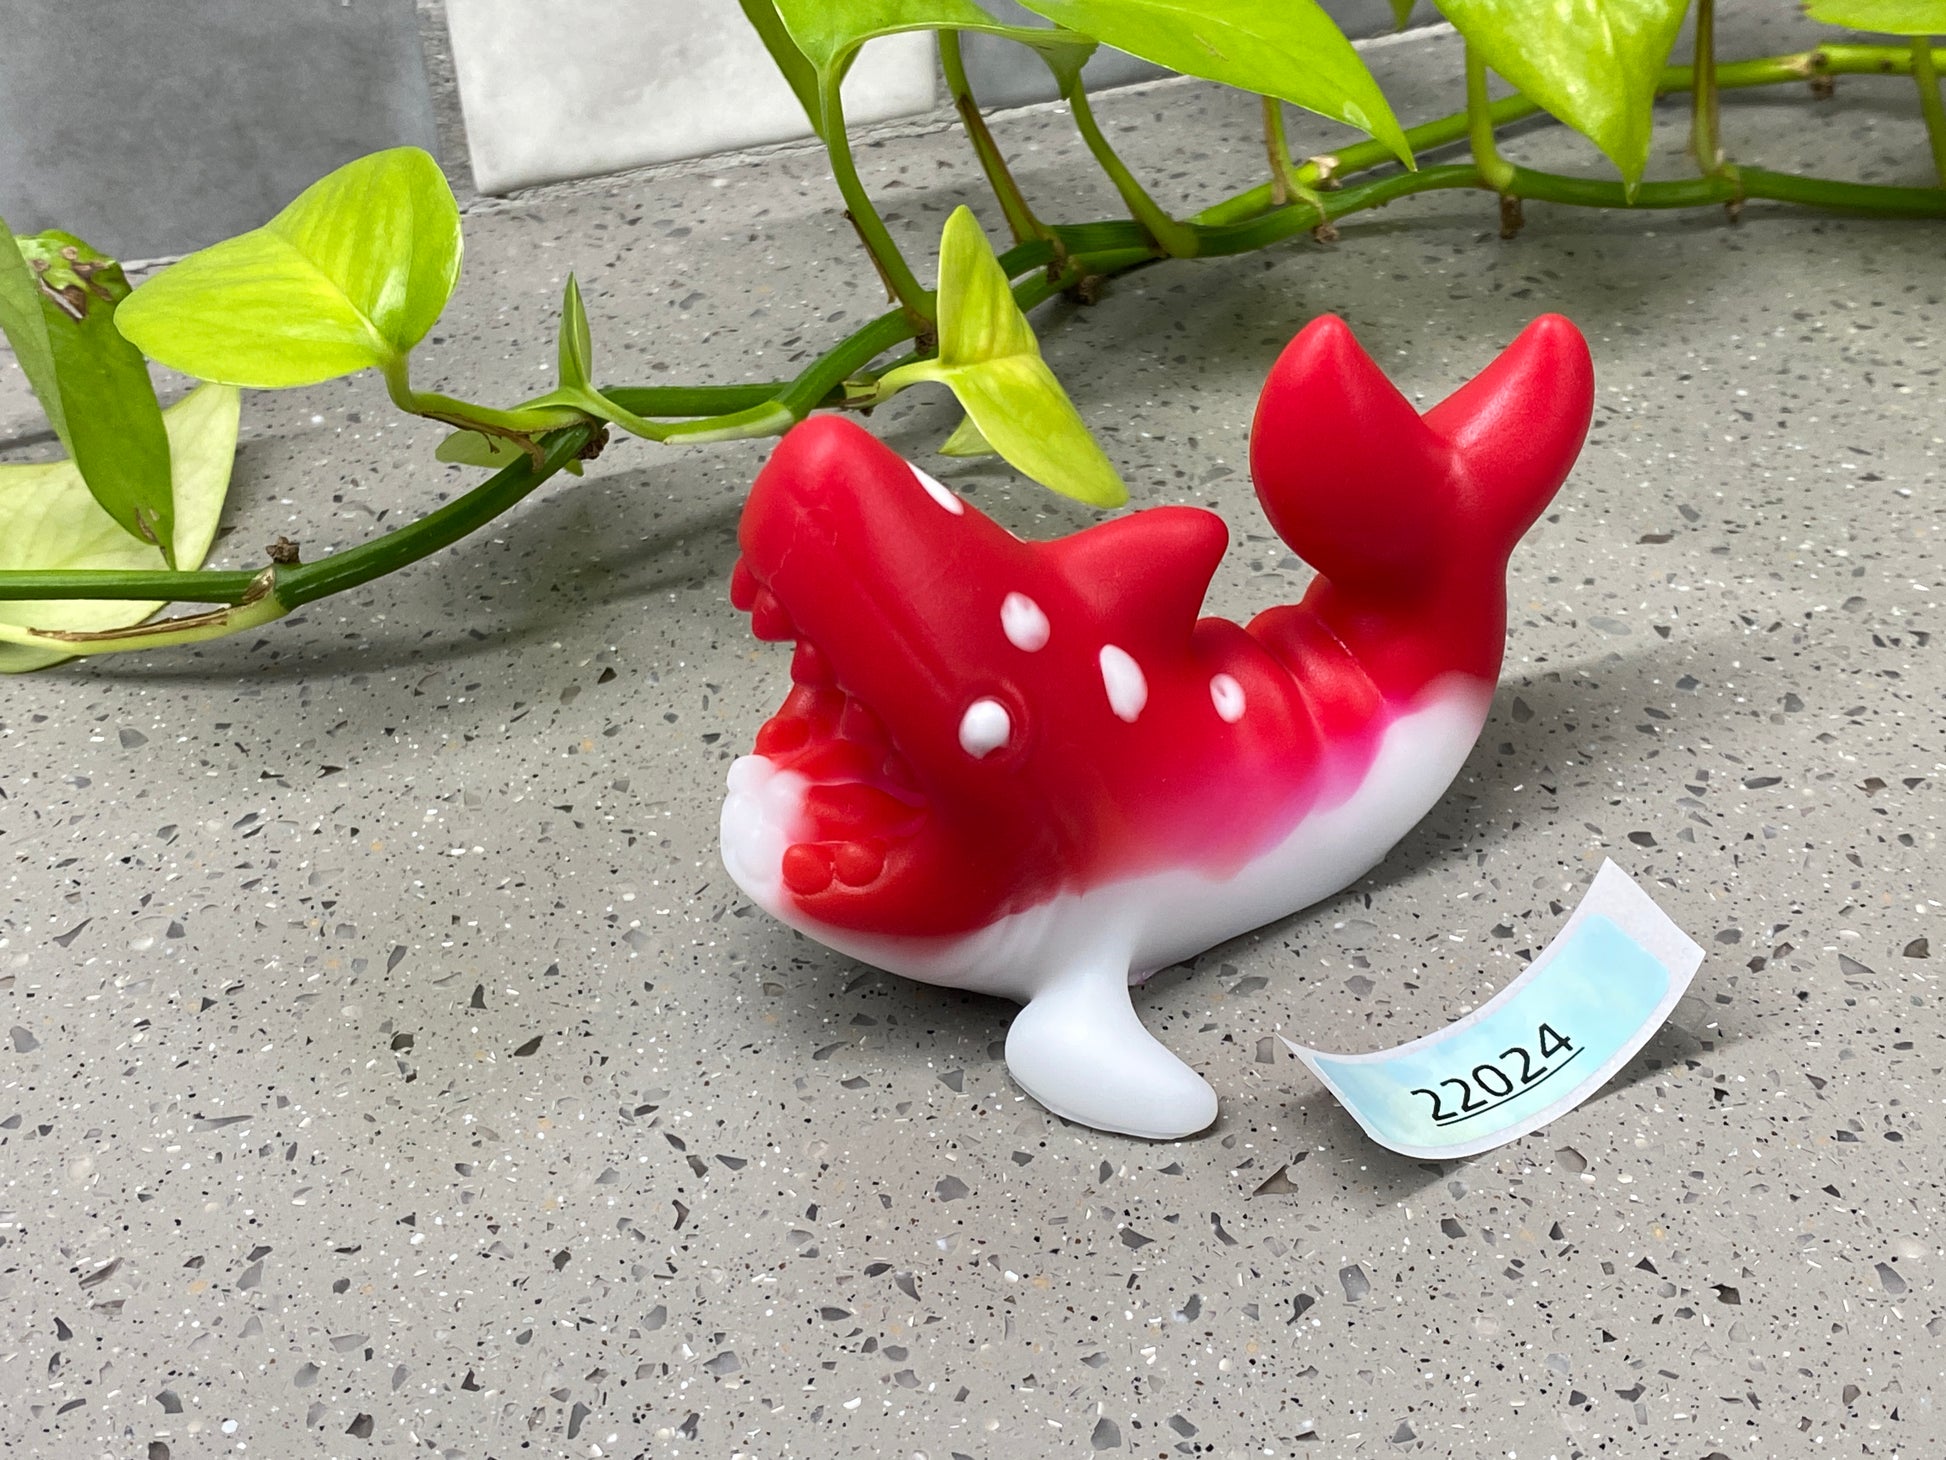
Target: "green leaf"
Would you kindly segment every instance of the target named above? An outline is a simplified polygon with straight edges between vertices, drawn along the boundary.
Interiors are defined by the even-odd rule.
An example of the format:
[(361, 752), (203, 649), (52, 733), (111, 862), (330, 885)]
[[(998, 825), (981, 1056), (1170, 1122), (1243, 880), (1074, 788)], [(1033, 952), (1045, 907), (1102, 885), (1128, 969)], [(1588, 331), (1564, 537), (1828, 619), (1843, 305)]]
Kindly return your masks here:
[[(149, 570), (166, 566), (160, 549), (129, 536), (95, 503), (72, 460), (0, 466), (0, 570), (120, 569)], [(174, 554), (176, 566), (186, 570), (200, 568), (213, 542), (230, 480), (239, 418), (239, 391), (223, 385), (204, 385), (161, 414), (172, 455), (174, 490)], [(162, 603), (121, 600), (0, 601), (0, 634), (9, 626), (92, 631), (134, 626), (154, 613)], [(72, 655), (40, 645), (0, 642), (0, 672), (19, 672), (60, 662)]]
[(1416, 5), (1416, 0), (1390, 0), (1391, 9), (1394, 15), (1396, 30), (1403, 30), (1406, 26)]
[(1946, 35), (1946, 0), (1808, 0), (1806, 8), (1812, 18), (1830, 24), (1864, 31), (1907, 36)]
[(1544, 5), (1525, 0), (1439, 0), (1440, 8), (1489, 66), (1561, 121), (1588, 136), (1615, 163), (1631, 192), (1644, 173), (1650, 147), (1653, 103), (1660, 75), (1684, 16), (1689, 0), (1551, 0)]
[[(775, 8), (791, 40), (820, 77), (841, 76), (861, 44), (870, 39), (900, 32), (947, 29), (992, 34), (1011, 39), (1041, 52), (1044, 57), (1061, 56), (1061, 66), (1078, 50), (1077, 67), (1095, 47), (1092, 39), (1063, 30), (1001, 24), (969, 0), (775, 0)], [(806, 105), (815, 122), (820, 113)], [(746, 0), (746, 14), (755, 0)]]
[(891, 391), (923, 379), (948, 385), (965, 409), (973, 428), (1016, 469), (1049, 488), (1099, 507), (1124, 505), (1128, 491), (1042, 357), (1031, 327), (1015, 302), (1008, 281), (974, 215), (963, 205), (949, 217), (942, 236), (938, 293), (938, 356), (889, 371), (880, 383)]
[(460, 222), (453, 196), (435, 161), (419, 148), (401, 147), (359, 158), (316, 182), (266, 225), (189, 256), (138, 287), (119, 313), (122, 332), (157, 360), (203, 379), (263, 388), (303, 385), (398, 361), (424, 337), (442, 312), (457, 280), (461, 256)]
[(1178, 71), (1277, 98), (1365, 131), (1411, 166), (1410, 147), (1379, 86), (1347, 38), (1315, 0), (1021, 0), (1029, 10), (1097, 40)]
[(969, 414), (945, 441), (936, 449), (938, 454), (953, 457), (975, 457), (995, 454), (994, 448), (981, 432)]
[(435, 456), (440, 462), (485, 467), (497, 470), (525, 458), (527, 453), (512, 441), (472, 431), (459, 431), (445, 438), (436, 449)]
[(557, 379), (560, 385), (586, 388), (590, 387), (592, 343), (584, 305), (574, 275), (570, 272), (564, 291), (558, 351)]
[(11, 345), (22, 370), (60, 440), (68, 445), (68, 430), (38, 285), (15, 236), (0, 218), (0, 328)]
[(125, 531), (139, 539), (169, 547), (173, 533), (169, 446), (143, 354), (118, 333), (113, 316), (130, 291), (121, 266), (71, 234), (52, 232), (16, 239), (0, 225), (0, 317), (16, 350), (54, 430), (78, 466), (93, 497)]
[(793, 41), (778, 12), (776, 0), (740, 0), (743, 10), (803, 108), (814, 131), (821, 135), (823, 130), (817, 71)]
[[(435, 451), (436, 459), (446, 463), (487, 467), (496, 470), (527, 458), (527, 453), (512, 442), (470, 431), (462, 431), (446, 438)], [(584, 474), (583, 464), (577, 460), (569, 460), (563, 467), (569, 474), (578, 477)]]

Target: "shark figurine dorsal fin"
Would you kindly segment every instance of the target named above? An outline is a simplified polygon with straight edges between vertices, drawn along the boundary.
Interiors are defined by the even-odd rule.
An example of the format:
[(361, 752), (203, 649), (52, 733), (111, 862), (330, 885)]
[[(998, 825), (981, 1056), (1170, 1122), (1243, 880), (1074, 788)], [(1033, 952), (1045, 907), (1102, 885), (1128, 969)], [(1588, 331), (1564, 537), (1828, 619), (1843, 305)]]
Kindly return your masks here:
[(1041, 545), (1037, 550), (1103, 623), (1114, 624), (1117, 637), (1130, 643), (1178, 648), (1186, 642), (1197, 620), (1211, 580), (1227, 548), (1228, 530), (1222, 519), (1200, 508), (1172, 506), (1146, 510), (1096, 525), (1069, 537)]

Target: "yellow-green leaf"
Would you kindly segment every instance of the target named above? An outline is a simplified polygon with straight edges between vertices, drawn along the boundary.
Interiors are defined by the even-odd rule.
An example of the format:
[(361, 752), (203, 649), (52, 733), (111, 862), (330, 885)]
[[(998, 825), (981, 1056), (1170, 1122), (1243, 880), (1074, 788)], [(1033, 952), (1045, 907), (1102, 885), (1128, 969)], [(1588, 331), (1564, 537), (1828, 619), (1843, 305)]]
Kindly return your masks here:
[[(165, 567), (162, 551), (129, 535), (94, 501), (72, 460), (0, 466), (0, 570), (150, 570)], [(239, 392), (230, 386), (204, 384), (162, 414), (172, 455), (175, 565), (186, 570), (200, 567), (213, 541), (231, 476), (239, 414)], [(19, 672), (57, 663), (72, 655), (34, 643), (19, 643), (21, 627), (91, 631), (133, 626), (152, 615), (162, 603), (121, 600), (0, 601), (0, 672)]]
[(884, 376), (881, 384), (894, 391), (911, 382), (933, 381), (947, 385), (965, 409), (972, 426), (1010, 464), (1043, 486), (1100, 507), (1118, 507), (1127, 501), (1127, 490), (1043, 358), (1030, 326), (1014, 301), (1008, 281), (973, 213), (962, 205), (948, 218), (942, 237), (939, 269), (937, 358), (900, 367)]
[(778, 12), (776, 0), (739, 0), (744, 12), (803, 108), (814, 131), (822, 134), (822, 116), (817, 72), (792, 39)]
[[(1041, 51), (1060, 76), (1069, 65), (1078, 66), (1094, 48), (1093, 40), (1066, 30), (1001, 24), (970, 0), (775, 0), (775, 8), (792, 43), (823, 79), (843, 75), (860, 45), (871, 38), (902, 32), (946, 29), (999, 35)], [(820, 114), (807, 103), (816, 125)], [(794, 88), (801, 85), (799, 77), (791, 77)]]
[(959, 425), (937, 449), (938, 454), (953, 457), (973, 457), (995, 454), (994, 448), (986, 439), (970, 416), (965, 416)]
[(1812, 18), (1830, 24), (1863, 31), (1910, 36), (1946, 35), (1946, 0), (1809, 0), (1806, 9)]
[(1588, 136), (1612, 159), (1631, 191), (1645, 170), (1650, 147), (1653, 105), (1662, 70), (1688, 7), (1688, 0), (1472, 0), (1439, 0), (1440, 8), (1487, 64), (1561, 121)]
[(522, 459), (526, 454), (518, 445), (505, 438), (493, 437), (472, 431), (459, 431), (445, 438), (436, 449), (435, 456), (440, 462), (500, 469)]
[(114, 311), (130, 292), (121, 265), (70, 234), (54, 231), (16, 239), (0, 220), (0, 322), (60, 441), (79, 467), (93, 497), (125, 531), (142, 540), (170, 544), (173, 538), (169, 447), (144, 356), (115, 328)]
[(1382, 90), (1348, 39), (1316, 0), (1020, 0), (1026, 8), (1069, 29), (1172, 69), (1285, 101), (1368, 132), (1410, 166), (1411, 150)]
[(558, 351), (557, 380), (562, 387), (589, 388), (591, 381), (592, 342), (586, 313), (575, 276), (570, 272), (564, 291)]
[(151, 357), (203, 379), (264, 388), (304, 385), (399, 360), (419, 342), (437, 320), (456, 283), (462, 256), (458, 209), (439, 166), (420, 148), (401, 147), (359, 158), (316, 182), (266, 225), (188, 256), (138, 287), (118, 311), (121, 330)]

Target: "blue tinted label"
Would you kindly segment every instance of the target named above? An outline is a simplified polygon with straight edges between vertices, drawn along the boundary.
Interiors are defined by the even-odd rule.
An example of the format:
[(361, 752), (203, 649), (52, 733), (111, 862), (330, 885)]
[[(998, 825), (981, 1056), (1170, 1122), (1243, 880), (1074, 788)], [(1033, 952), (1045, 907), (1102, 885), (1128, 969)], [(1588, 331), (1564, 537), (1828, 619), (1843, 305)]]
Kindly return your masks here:
[(1377, 1142), (1414, 1157), (1450, 1158), (1474, 1154), (1517, 1138), (1567, 1112), (1601, 1087), (1652, 1035), (1685, 992), (1703, 954), (1615, 864), (1606, 863), (1559, 936), (1525, 972), (1491, 1001), (1444, 1030), (1390, 1050), (1345, 1057), (1285, 1042)]

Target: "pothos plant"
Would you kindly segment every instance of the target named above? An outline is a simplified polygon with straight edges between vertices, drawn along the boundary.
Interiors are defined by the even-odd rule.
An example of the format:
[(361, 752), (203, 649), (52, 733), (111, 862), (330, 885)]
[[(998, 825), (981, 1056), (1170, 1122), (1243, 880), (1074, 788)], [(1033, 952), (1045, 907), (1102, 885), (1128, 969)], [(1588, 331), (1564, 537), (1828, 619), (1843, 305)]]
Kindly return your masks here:
[[(1946, 218), (1946, 125), (1932, 37), (1946, 34), (1946, 0), (1809, 0), (1815, 19), (1902, 39), (1731, 61), (1716, 57), (1714, 0), (1695, 0), (1694, 53), (1687, 65), (1668, 58), (1691, 0), (1437, 0), (1466, 45), (1464, 106), (1444, 117), (1402, 127), (1370, 70), (1314, 0), (1022, 0), (1050, 26), (1002, 25), (969, 0), (739, 0), (826, 147), (842, 204), (892, 305), (786, 381), (722, 386), (595, 386), (591, 331), (572, 275), (563, 296), (554, 390), (509, 407), (487, 406), (415, 388), (410, 364), (457, 286), (462, 249), (459, 210), (435, 162), (416, 148), (374, 153), (327, 175), (262, 227), (189, 256), (131, 291), (117, 263), (62, 232), (17, 238), (0, 221), (0, 325), (67, 456), (56, 462), (0, 466), (0, 672), (37, 668), (76, 655), (193, 643), (253, 627), (427, 557), (485, 524), (600, 449), (612, 428), (662, 444), (777, 435), (818, 408), (863, 410), (922, 383), (947, 386), (966, 413), (941, 452), (999, 455), (1031, 479), (1105, 509), (1126, 501), (1125, 487), (1043, 360), (1026, 313), (1059, 292), (1092, 301), (1114, 276), (1161, 259), (1242, 254), (1307, 234), (1335, 241), (1338, 220), (1424, 191), (1473, 188), (1497, 198), (1503, 236), (1519, 231), (1524, 201), (1628, 209), (1741, 208), (1753, 199), (1901, 218)], [(400, 409), (454, 426), (439, 459), (495, 469), (475, 487), (417, 521), (312, 563), (281, 538), (252, 569), (203, 571), (229, 484), (242, 388), (292, 388), (370, 369)], [(876, 37), (933, 31), (947, 88), (1013, 243), (997, 258), (968, 207), (953, 211), (939, 244), (935, 288), (924, 285), (869, 197), (852, 160), (841, 86), (861, 47)], [(1117, 156), (1093, 118), (1081, 68), (1102, 43), (1261, 97), (1265, 181), (1184, 217), (1163, 206)], [(1939, 184), (1908, 188), (1786, 174), (1736, 163), (1721, 141), (1717, 104), (1724, 89), (1801, 82), (1823, 92), (1846, 74), (1905, 74), (1914, 81)], [(960, 40), (969, 31), (999, 36), (1033, 50), (1048, 66), (1084, 143), (1120, 195), (1127, 218), (1050, 222), (1020, 190), (968, 84)], [(1584, 135), (1614, 164), (1616, 178), (1572, 177), (1526, 168), (1500, 154), (1498, 130), (1542, 111)], [(1692, 177), (1645, 181), (1656, 98), (1687, 92)], [(1364, 135), (1334, 152), (1299, 159), (1285, 140), (1286, 105), (1301, 107)], [(205, 382), (166, 410), (159, 407), (144, 355)], [(150, 622), (166, 602), (213, 607)], [(1492, 98), (1489, 69), (1515, 89)], [(1414, 0), (1391, 0), (1402, 26)]]

